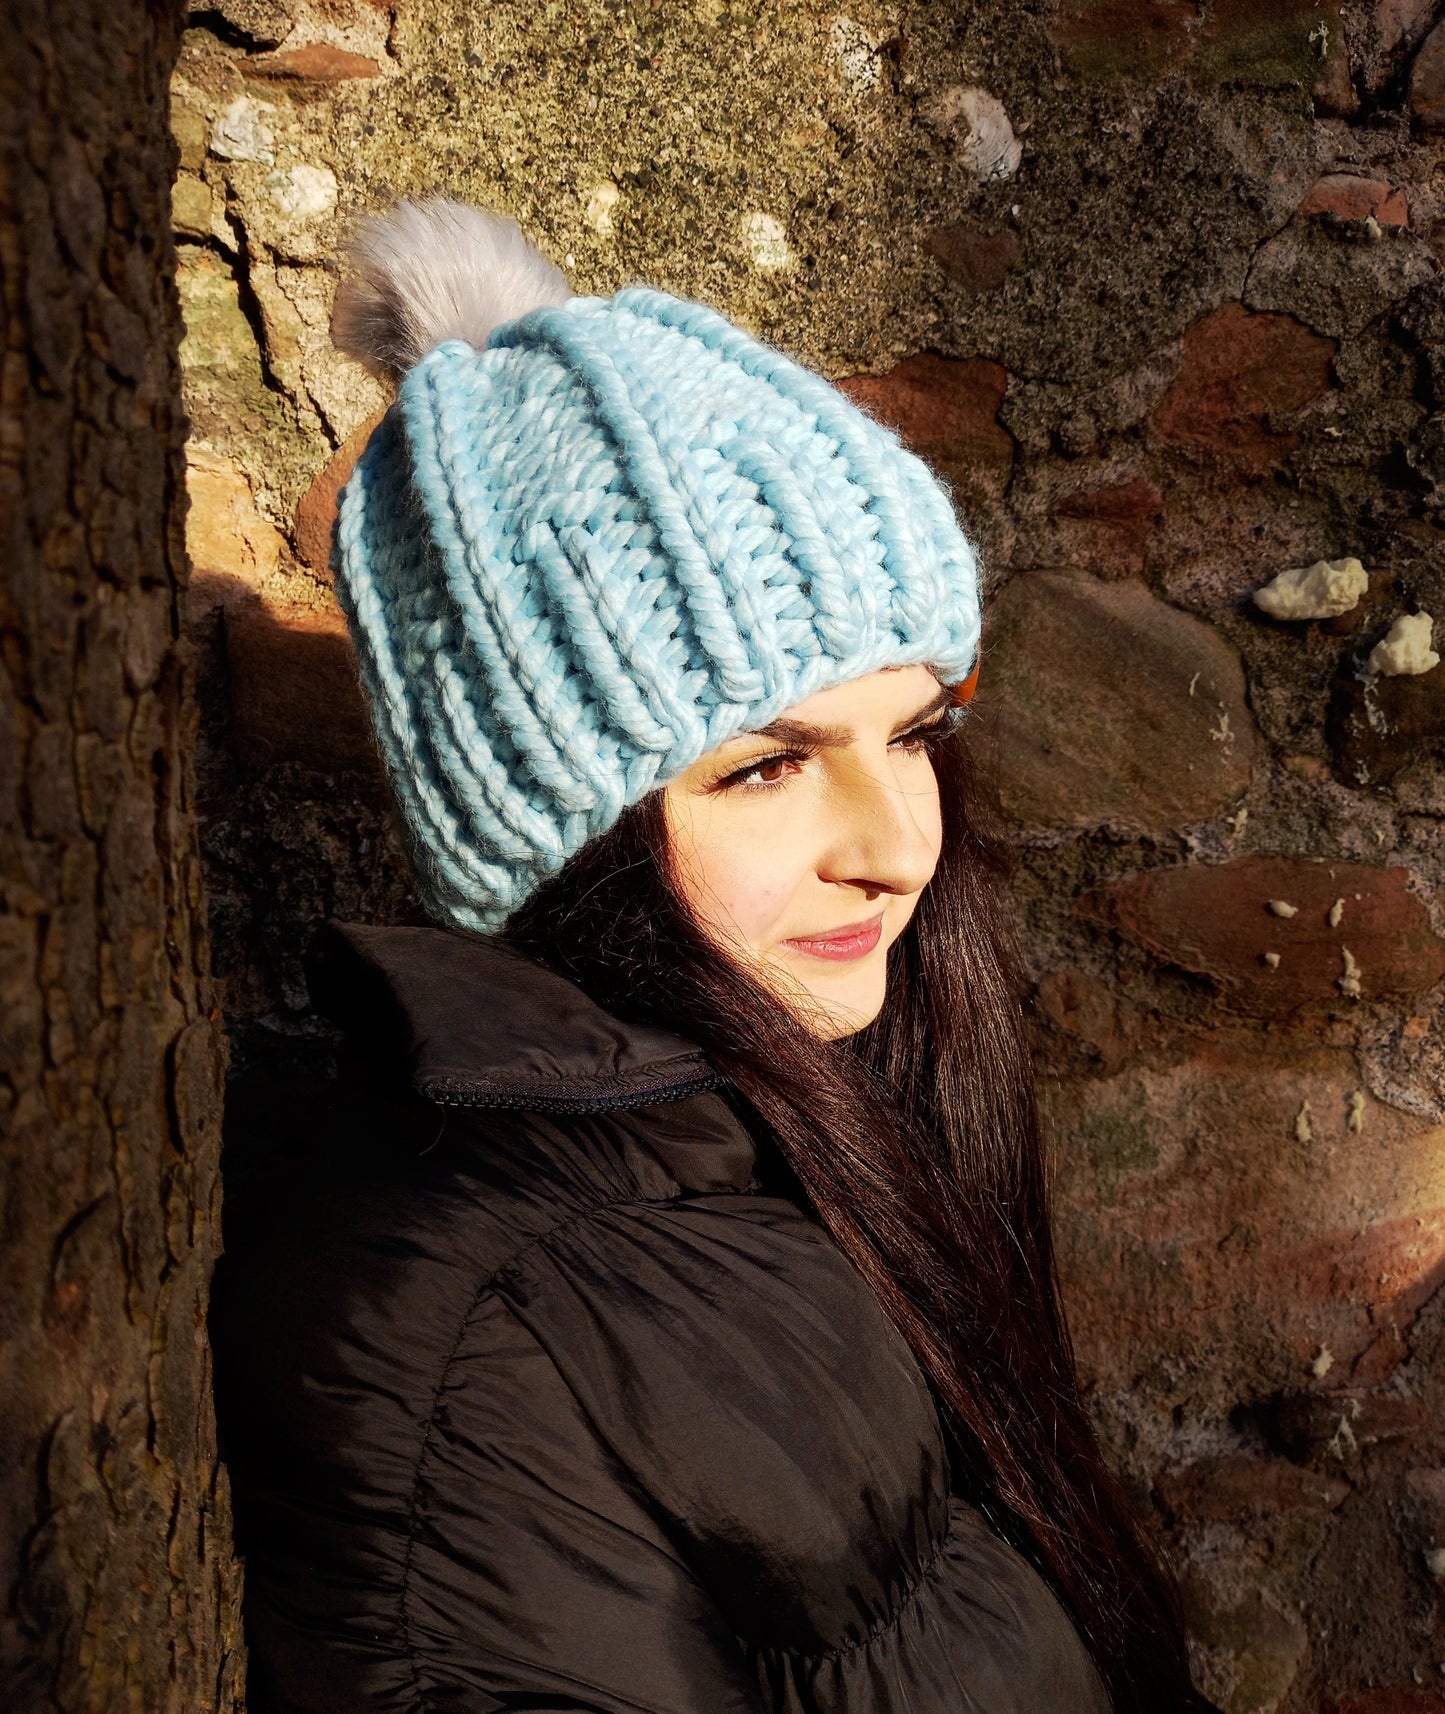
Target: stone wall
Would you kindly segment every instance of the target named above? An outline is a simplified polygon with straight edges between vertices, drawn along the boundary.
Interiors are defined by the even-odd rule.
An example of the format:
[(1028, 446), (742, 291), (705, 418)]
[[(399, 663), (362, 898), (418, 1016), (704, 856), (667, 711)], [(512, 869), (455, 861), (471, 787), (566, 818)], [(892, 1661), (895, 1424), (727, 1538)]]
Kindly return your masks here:
[[(1400, 616), (1445, 609), (1445, 5), (1424, 0), (962, 0), (957, 6), (646, 0), (461, 6), (435, 0), (226, 0), (194, 17), (175, 81), (176, 197), (192, 440), (194, 618), (207, 652), (201, 790), (218, 959), (235, 1049), (237, 1134), (258, 1081), (316, 1072), (328, 1043), (308, 1012), (297, 954), (319, 916), (414, 917), (326, 571), (333, 496), (384, 397), (327, 342), (334, 239), (347, 211), (434, 187), (514, 213), (586, 292), (643, 280), (708, 301), (845, 385), (935, 465), (983, 544), (993, 596), (981, 707), (1001, 754), (1001, 805), (1018, 850), (1017, 901), (1038, 1004), (1039, 1062), (1059, 1160), (1059, 1220), (1073, 1321), (1103, 1433), (1177, 1550), (1205, 1680), (1229, 1711), (1445, 1712), (1445, 905), (1445, 669), (1372, 677), (1369, 654)], [(1251, 595), (1284, 569), (1355, 556), (1369, 575), (1363, 598), (1333, 618), (1271, 619)]]

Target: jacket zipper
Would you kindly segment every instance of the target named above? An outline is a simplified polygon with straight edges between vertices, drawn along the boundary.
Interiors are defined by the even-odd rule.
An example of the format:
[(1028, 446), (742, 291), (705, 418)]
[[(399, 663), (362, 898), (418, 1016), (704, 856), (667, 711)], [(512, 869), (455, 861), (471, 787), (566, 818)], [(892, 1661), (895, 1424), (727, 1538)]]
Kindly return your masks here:
[(463, 1108), (524, 1110), (546, 1113), (578, 1113), (615, 1110), (664, 1103), (718, 1088), (724, 1080), (719, 1073), (709, 1072), (684, 1081), (637, 1085), (625, 1092), (535, 1095), (432, 1084), (419, 1086), (419, 1092), (434, 1103)]

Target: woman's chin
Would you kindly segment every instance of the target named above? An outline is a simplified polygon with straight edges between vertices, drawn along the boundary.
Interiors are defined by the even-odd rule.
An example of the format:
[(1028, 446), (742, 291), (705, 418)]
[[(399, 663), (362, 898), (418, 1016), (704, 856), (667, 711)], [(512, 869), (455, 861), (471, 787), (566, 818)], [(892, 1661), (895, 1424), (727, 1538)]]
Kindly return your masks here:
[(850, 966), (835, 965), (803, 956), (790, 956), (775, 967), (784, 979), (777, 985), (780, 998), (794, 1010), (806, 1027), (823, 1039), (840, 1039), (863, 1029), (877, 1017), (884, 1001), (886, 986), (886, 960), (882, 946)]

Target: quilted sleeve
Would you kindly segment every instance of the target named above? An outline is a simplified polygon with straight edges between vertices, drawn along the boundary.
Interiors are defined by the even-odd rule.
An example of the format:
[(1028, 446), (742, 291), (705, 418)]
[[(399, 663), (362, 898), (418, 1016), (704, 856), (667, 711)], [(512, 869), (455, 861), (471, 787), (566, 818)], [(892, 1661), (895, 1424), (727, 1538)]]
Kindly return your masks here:
[(213, 1319), (220, 1417), (245, 1568), (244, 1601), (252, 1714), (762, 1714), (758, 1689), (732, 1631), (597, 1435), (550, 1360), (503, 1302), (480, 1286), (451, 1241), (436, 1242), (436, 1221), (392, 1209), (387, 1222), (347, 1224), (369, 1261), (360, 1270), (324, 1241), (309, 1251), (295, 1240), (260, 1261), (230, 1258), (220, 1271)]

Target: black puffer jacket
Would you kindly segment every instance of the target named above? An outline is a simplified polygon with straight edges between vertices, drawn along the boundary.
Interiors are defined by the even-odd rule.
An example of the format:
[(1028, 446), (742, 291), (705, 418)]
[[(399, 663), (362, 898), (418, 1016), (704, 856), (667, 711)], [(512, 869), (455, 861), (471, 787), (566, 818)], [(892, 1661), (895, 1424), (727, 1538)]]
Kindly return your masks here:
[(229, 1222), (213, 1312), (221, 1424), (244, 1553), (253, 1714), (439, 1714), (579, 1710), (610, 1714), (802, 1714), (1105, 1714), (1109, 1704), (1073, 1628), (1041, 1580), (951, 1488), (946, 1445), (930, 1391), (908, 1348), (815, 1218), (777, 1153), (752, 1141), (696, 1048), (662, 1031), (618, 1023), (565, 981), (492, 945), (436, 929), (344, 927), (323, 935), (311, 971), (317, 1001), (348, 1028), (348, 1067), (300, 1161), (256, 1182)]

